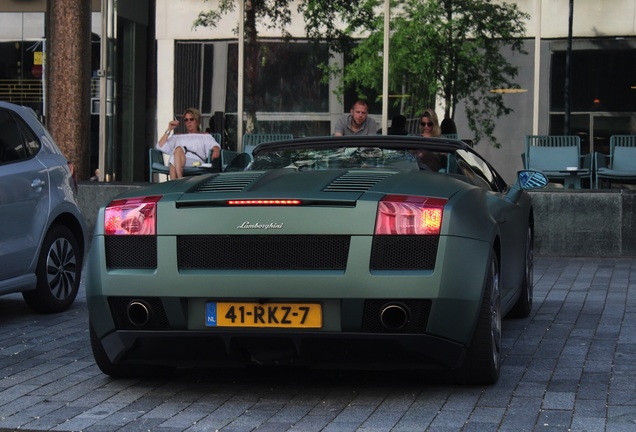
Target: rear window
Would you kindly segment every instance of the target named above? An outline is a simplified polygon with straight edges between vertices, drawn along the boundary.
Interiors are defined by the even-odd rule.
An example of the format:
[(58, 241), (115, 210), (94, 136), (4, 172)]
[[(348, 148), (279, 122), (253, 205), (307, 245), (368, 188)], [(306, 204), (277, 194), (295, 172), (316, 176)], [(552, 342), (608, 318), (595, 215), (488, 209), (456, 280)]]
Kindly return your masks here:
[(22, 160), (27, 159), (35, 155), (39, 149), (39, 142), (32, 132), (23, 122), (12, 115), (10, 111), (4, 109), (0, 109), (0, 163), (9, 163)]

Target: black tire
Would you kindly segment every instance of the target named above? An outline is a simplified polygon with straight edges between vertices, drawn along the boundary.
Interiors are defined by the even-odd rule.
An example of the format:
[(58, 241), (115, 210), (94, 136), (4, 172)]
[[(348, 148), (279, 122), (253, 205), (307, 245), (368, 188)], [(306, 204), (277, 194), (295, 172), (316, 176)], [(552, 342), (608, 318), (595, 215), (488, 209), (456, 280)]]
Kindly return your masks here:
[(528, 317), (532, 309), (533, 299), (533, 273), (534, 269), (533, 262), (533, 231), (531, 227), (528, 227), (528, 231), (526, 239), (525, 260), (524, 272), (521, 289), (520, 297), (507, 315), (512, 318), (523, 318)]
[(35, 290), (26, 291), (22, 293), (25, 301), (35, 312), (46, 313), (56, 313), (61, 312), (69, 308), (76, 298), (80, 284), (83, 258), (77, 239), (69, 228), (61, 225), (55, 225), (50, 228), (44, 239), (37, 264), (36, 272), (37, 282)]
[(105, 374), (115, 378), (158, 378), (170, 376), (177, 369), (173, 367), (156, 365), (124, 365), (112, 363), (109, 358), (94, 330), (92, 325), (89, 323), (90, 342), (95, 362), (99, 369)]
[(481, 385), (490, 385), (496, 383), (499, 377), (501, 367), (502, 341), (501, 331), (502, 325), (499, 279), (499, 265), (496, 253), (493, 250), (485, 283), (481, 307), (474, 334), (466, 356), (464, 365), (455, 372), (456, 381), (462, 384)]

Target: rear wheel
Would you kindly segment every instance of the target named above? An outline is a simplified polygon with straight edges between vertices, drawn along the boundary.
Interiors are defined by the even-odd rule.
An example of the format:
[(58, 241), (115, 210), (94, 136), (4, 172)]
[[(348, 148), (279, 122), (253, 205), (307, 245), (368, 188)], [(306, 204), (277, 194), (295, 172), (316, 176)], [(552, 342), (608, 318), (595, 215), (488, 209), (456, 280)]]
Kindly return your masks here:
[(35, 290), (22, 292), (25, 301), (33, 310), (43, 313), (55, 313), (64, 311), (72, 304), (78, 292), (81, 277), (82, 263), (82, 257), (78, 242), (71, 230), (63, 225), (54, 225), (46, 235), (38, 259), (36, 271), (37, 282)]
[(492, 254), (486, 279), (480, 311), (474, 335), (470, 345), (468, 349), (464, 365), (456, 373), (456, 380), (463, 384), (469, 384), (486, 385), (493, 384), (498, 380), (501, 366), (502, 334), (502, 322), (500, 300), (499, 273), (499, 265), (495, 250)]
[(530, 313), (532, 308), (533, 298), (533, 232), (531, 227), (529, 225), (526, 239), (525, 260), (524, 273), (522, 283), (520, 296), (508, 315), (513, 318), (526, 318)]

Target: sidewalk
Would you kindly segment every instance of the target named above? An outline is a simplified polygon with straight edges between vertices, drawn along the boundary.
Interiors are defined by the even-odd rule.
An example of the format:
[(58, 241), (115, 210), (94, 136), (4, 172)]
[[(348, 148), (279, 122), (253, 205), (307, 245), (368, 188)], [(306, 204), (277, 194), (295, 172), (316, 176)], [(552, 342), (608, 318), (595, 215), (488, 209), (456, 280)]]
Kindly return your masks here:
[(636, 321), (636, 259), (570, 258), (535, 258), (535, 302), (529, 319), (503, 321), (504, 361), (500, 382), (490, 387), (460, 387), (410, 373), (303, 371), (286, 369), (186, 370), (167, 380), (114, 380), (100, 373), (94, 363), (88, 341), (86, 302), (83, 287), (73, 309), (59, 315), (37, 315), (29, 310), (18, 295), (0, 297), (0, 431), (81, 431), (224, 431), (374, 431), (636, 431)]

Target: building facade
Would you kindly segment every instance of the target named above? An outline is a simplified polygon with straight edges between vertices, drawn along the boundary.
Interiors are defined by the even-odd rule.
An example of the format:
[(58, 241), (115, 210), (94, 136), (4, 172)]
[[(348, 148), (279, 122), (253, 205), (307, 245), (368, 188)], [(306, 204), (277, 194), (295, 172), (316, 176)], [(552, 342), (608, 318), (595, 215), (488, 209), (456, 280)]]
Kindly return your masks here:
[[(239, 147), (238, 80), (243, 74), (238, 69), (238, 10), (223, 17), (216, 27), (192, 27), (199, 12), (216, 8), (216, 0), (137, 0), (133, 1), (93, 0), (93, 31), (92, 88), (91, 161), (91, 173), (99, 167), (101, 180), (130, 182), (147, 180), (148, 151), (171, 119), (180, 117), (186, 108), (192, 106), (202, 110), (206, 127), (222, 133), (225, 147)], [(607, 153), (610, 134), (636, 134), (636, 0), (577, 0), (573, 2), (571, 51), (570, 132), (582, 138), (582, 153), (599, 151)], [(569, 1), (522, 0), (514, 2), (531, 17), (526, 25), (525, 56), (510, 56), (510, 61), (521, 68), (516, 81), (524, 91), (504, 95), (506, 103), (514, 112), (498, 120), (495, 133), (502, 146), (497, 149), (483, 141), (476, 147), (510, 183), (520, 168), (525, 136), (533, 134), (564, 135), (565, 109), (565, 65), (568, 48)], [(303, 19), (297, 16), (288, 29), (292, 39), (283, 39), (278, 31), (259, 28), (260, 77), (256, 85), (258, 131), (292, 133), (296, 136), (329, 135), (334, 123), (349, 107), (351, 95), (341, 99), (334, 94), (337, 82), (324, 83), (317, 65), (330, 58), (326, 49), (306, 42)], [(26, 2), (7, 0), (0, 8), (0, 98), (37, 107), (47, 95), (38, 76), (38, 62), (46, 55), (45, 0)], [(460, 138), (471, 139), (471, 132), (466, 126), (464, 111), (459, 103), (455, 116)], [(373, 104), (370, 112), (378, 120), (382, 119), (381, 105)], [(331, 60), (342, 64), (344, 59), (337, 57)]]

